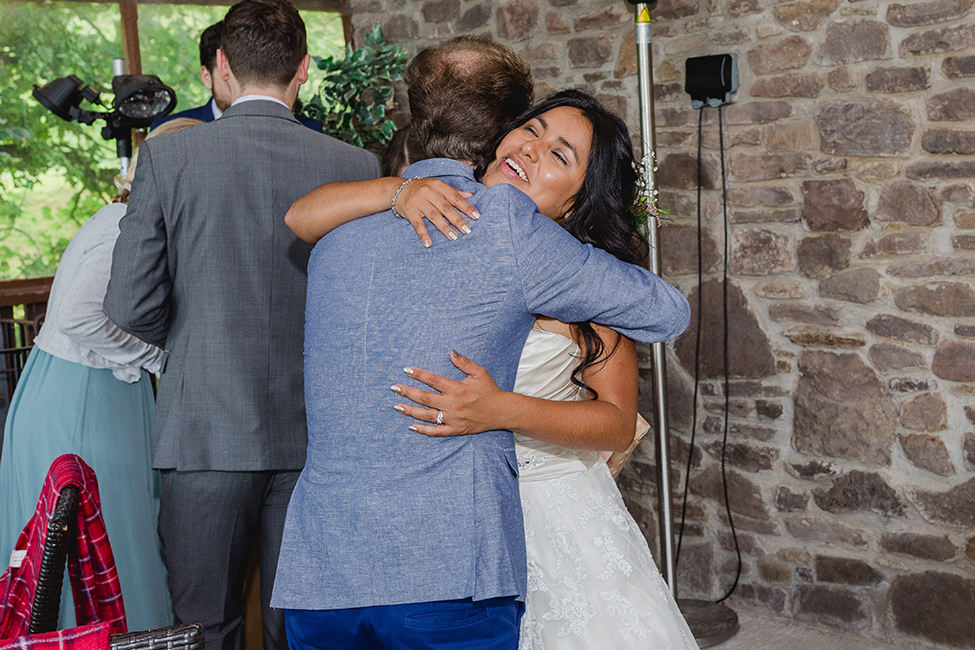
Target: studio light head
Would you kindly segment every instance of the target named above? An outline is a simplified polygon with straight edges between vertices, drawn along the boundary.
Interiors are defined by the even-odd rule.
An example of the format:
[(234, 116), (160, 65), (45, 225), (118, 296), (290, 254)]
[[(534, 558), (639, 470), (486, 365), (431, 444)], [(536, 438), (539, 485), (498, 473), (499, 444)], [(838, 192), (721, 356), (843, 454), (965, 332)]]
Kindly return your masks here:
[(154, 120), (167, 114), (176, 106), (175, 92), (154, 75), (120, 75), (113, 78), (113, 110), (104, 112), (85, 110), (80, 107), (83, 100), (104, 107), (97, 91), (86, 85), (74, 74), (50, 82), (42, 86), (34, 85), (33, 95), (43, 106), (62, 119), (90, 124), (99, 118), (105, 120), (111, 132), (102, 134), (107, 139), (118, 137), (120, 129), (144, 128), (149, 126)]

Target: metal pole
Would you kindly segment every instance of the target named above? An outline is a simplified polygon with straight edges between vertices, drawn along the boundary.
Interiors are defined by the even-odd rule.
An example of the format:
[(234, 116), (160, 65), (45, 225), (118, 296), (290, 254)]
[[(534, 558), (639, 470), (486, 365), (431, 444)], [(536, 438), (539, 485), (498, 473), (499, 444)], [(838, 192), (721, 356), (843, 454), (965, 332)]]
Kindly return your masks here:
[[(676, 577), (672, 513), (672, 498), (669, 469), (670, 465), (668, 418), (666, 396), (666, 377), (665, 352), (663, 343), (654, 343), (651, 347), (653, 367), (655, 407), (655, 432), (659, 510), (660, 554), (659, 562), (662, 573), (672, 593), (676, 598)], [(654, 106), (653, 100), (650, 3), (636, 3), (635, 8), (636, 43), (638, 58), (639, 86), (643, 159), (643, 172), (649, 193), (655, 197), (656, 191), (654, 176), (655, 154)], [(655, 219), (649, 219), (647, 228), (650, 250), (650, 270), (659, 275), (661, 270), (658, 229)]]

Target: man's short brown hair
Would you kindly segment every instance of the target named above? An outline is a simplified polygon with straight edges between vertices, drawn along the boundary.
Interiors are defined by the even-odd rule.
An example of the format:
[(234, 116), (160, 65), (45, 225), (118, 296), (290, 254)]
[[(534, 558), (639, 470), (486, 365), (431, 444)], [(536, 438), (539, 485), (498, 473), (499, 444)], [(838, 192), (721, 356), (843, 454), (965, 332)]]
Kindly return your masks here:
[(404, 77), (407, 84), (411, 113), (410, 151), (414, 160), (436, 157), (448, 157), (476, 164), (493, 155), (493, 147), (505, 124), (530, 106), (533, 96), (533, 84), (529, 65), (504, 45), (482, 37), (462, 36), (422, 50), (407, 65)]
[(233, 75), (242, 83), (255, 82), (269, 83), (279, 86), (285, 86), (291, 81), (307, 51), (305, 26), (296, 8), (287, 0), (244, 0), (232, 6), (224, 17), (219, 47), (224, 51)]

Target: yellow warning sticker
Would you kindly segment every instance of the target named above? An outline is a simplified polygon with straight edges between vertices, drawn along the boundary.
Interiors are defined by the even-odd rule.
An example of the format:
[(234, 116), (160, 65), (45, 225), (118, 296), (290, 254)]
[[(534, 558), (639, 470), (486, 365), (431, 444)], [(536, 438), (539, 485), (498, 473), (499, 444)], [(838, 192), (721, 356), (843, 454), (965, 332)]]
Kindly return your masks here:
[(643, 5), (640, 11), (636, 20), (637, 23), (651, 23), (650, 15), (649, 11), (646, 5)]

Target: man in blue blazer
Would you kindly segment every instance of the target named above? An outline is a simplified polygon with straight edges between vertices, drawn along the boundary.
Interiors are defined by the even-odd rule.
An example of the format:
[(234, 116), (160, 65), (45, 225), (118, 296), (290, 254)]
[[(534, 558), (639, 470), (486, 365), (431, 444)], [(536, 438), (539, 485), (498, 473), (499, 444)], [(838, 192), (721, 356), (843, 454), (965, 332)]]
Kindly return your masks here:
[[(199, 45), (201, 81), (211, 93), (211, 100), (204, 105), (170, 114), (159, 118), (150, 125), (151, 130), (168, 121), (177, 118), (190, 118), (208, 122), (218, 119), (234, 100), (228, 82), (216, 72), (216, 53), (219, 48), (223, 21), (219, 21), (204, 30), (201, 35)], [(297, 119), (306, 126), (319, 132), (323, 131), (322, 122), (303, 115), (296, 115)]]
[[(690, 321), (687, 300), (673, 287), (649, 272), (582, 243), (540, 212), (530, 198), (507, 183), (488, 188), (476, 182), (470, 165), (438, 157), (411, 165), (405, 176), (435, 176), (474, 196), (468, 200), (482, 215), (459, 240), (435, 238), (431, 248), (420, 247), (410, 224), (389, 210), (341, 226), (319, 241), (309, 260), (305, 339), (305, 395), (308, 430), (307, 459), (289, 505), (271, 606), (284, 608), (291, 650), (391, 648), (517, 648), (521, 605), (526, 589), (526, 553), (512, 432), (494, 431), (458, 437), (427, 437), (412, 433), (396, 410), (390, 387), (403, 381), (403, 367), (415, 366), (461, 380), (446, 353), (451, 349), (481, 361), (503, 390), (513, 388), (519, 357), (537, 313), (569, 322), (596, 320), (640, 341), (660, 341), (679, 335)], [(491, 143), (510, 113), (498, 107), (514, 105), (483, 87), (492, 80), (528, 74), (510, 52), (495, 57), (499, 44), (467, 40), (468, 49), (445, 54), (448, 63), (418, 75), (412, 67), (430, 58), (421, 53), (407, 69), (414, 132), (421, 134), (426, 153), (465, 159)], [(449, 118), (464, 116), (465, 133), (443, 133), (445, 101)], [(429, 98), (411, 83), (414, 79), (426, 89), (441, 88)]]

